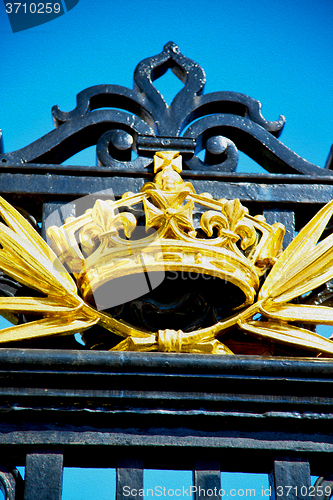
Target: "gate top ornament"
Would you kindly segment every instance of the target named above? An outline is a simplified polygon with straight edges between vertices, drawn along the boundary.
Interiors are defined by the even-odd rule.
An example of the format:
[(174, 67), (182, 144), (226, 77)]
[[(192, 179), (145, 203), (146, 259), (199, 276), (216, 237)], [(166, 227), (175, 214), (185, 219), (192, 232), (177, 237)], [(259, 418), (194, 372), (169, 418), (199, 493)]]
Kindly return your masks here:
[[(98, 164), (120, 172), (143, 174), (152, 173), (152, 157), (156, 151), (169, 150), (179, 151), (183, 157), (184, 174), (190, 178), (206, 174), (218, 177), (226, 173), (235, 171), (238, 163), (238, 148), (249, 156), (270, 173), (299, 174), (332, 177), (332, 172), (327, 168), (321, 168), (305, 160), (281, 143), (277, 138), (281, 134), (286, 119), (281, 115), (277, 121), (266, 121), (261, 113), (261, 103), (243, 94), (235, 92), (215, 92), (204, 95), (205, 73), (199, 65), (183, 55), (176, 44), (168, 42), (160, 54), (143, 60), (134, 71), (134, 90), (116, 85), (99, 85), (88, 88), (77, 94), (77, 107), (69, 112), (62, 112), (57, 105), (52, 108), (53, 119), (56, 129), (22, 149), (5, 154), (0, 154), (0, 161), (12, 163), (59, 164), (83, 149), (96, 144)], [(184, 86), (176, 95), (169, 107), (159, 92), (152, 83), (169, 69), (183, 82)], [(198, 157), (198, 152), (205, 150), (204, 161)], [(133, 152), (139, 156), (132, 160)]]
[[(161, 54), (141, 61), (134, 73), (134, 90), (112, 85), (94, 86), (78, 94), (76, 108), (68, 113), (52, 108), (56, 129), (25, 148), (1, 156), (3, 163), (60, 163), (83, 148), (96, 143), (99, 166), (121, 172), (156, 175), (152, 181), (146, 182), (139, 193), (125, 192), (119, 200), (99, 200), (83, 215), (67, 219), (62, 227), (49, 227), (47, 233), (50, 247), (22, 215), (5, 200), (0, 198), (0, 263), (1, 271), (31, 291), (30, 296), (0, 297), (0, 312), (15, 321), (16, 314), (32, 315), (32, 321), (0, 330), (0, 343), (43, 337), (81, 333), (88, 347), (116, 350), (273, 355), (275, 351), (306, 350), (313, 356), (333, 357), (333, 342), (311, 331), (318, 324), (333, 325), (333, 308), (314, 303), (310, 293), (333, 278), (333, 235), (320, 239), (333, 213), (333, 201), (324, 206), (282, 252), (284, 228), (280, 223), (269, 225), (261, 214), (252, 218), (238, 200), (215, 199), (208, 193), (197, 194), (191, 182), (182, 180), (208, 175), (223, 177), (223, 173), (235, 170), (238, 159), (237, 146), (269, 171), (331, 177), (331, 171), (311, 164), (288, 149), (277, 139), (284, 125), (283, 116), (274, 122), (266, 121), (261, 115), (259, 102), (241, 94), (230, 92), (217, 92), (202, 96), (206, 76), (200, 66), (182, 55), (175, 44), (168, 43)], [(108, 293), (107, 284), (119, 291), (126, 283), (126, 277), (166, 272), (162, 284), (139, 297), (107, 307), (98, 303), (96, 292), (101, 291), (100, 297)], [(169, 107), (152, 83), (170, 68), (185, 84)], [(205, 148), (204, 162), (196, 155)], [(102, 338), (96, 325), (105, 329)], [(118, 335), (125, 340), (117, 344)], [(139, 156), (132, 160), (133, 150)]]
[[(118, 201), (97, 200), (94, 207), (78, 218), (70, 218), (62, 228), (49, 227), (49, 236), (60, 259), (16, 209), (0, 198), (0, 213), (7, 225), (0, 223), (1, 248), (0, 253), (0, 268), (8, 275), (43, 295), (36, 297), (0, 298), (0, 311), (11, 313), (41, 314), (44, 318), (28, 323), (8, 328), (0, 332), (0, 343), (43, 336), (72, 334), (84, 330), (98, 323), (114, 334), (126, 338), (111, 350), (119, 350), (210, 353), (217, 354), (234, 354), (222, 338), (231, 330), (238, 329), (264, 341), (280, 343), (303, 348), (325, 356), (333, 356), (333, 342), (294, 324), (301, 322), (307, 324), (333, 324), (333, 309), (329, 307), (303, 304), (293, 302), (333, 277), (333, 234), (316, 244), (333, 212), (333, 202), (328, 204), (309, 222), (279, 257), (284, 229), (280, 224), (269, 226), (262, 217), (251, 218), (237, 200), (213, 200), (206, 192), (198, 196), (189, 182), (184, 183), (179, 174), (181, 167), (179, 152), (163, 152), (155, 155), (155, 169), (157, 173), (153, 182), (146, 183), (139, 194), (127, 193)], [(167, 299), (167, 316), (173, 316), (178, 322), (180, 309), (184, 307), (187, 317), (187, 331), (166, 328), (148, 329), (128, 323), (128, 318), (136, 317), (131, 310), (136, 301), (129, 304), (130, 313), (123, 308), (101, 312), (94, 303), (91, 291), (106, 282), (129, 274), (143, 272), (136, 259), (146, 253), (144, 257), (145, 269), (160, 270), (161, 259), (167, 271), (194, 270), (199, 274), (217, 276), (216, 282), (201, 292), (201, 305), (197, 296), (191, 305), (191, 290), (173, 307)], [(161, 244), (157, 249), (148, 235), (144, 241), (132, 240), (137, 253), (130, 252), (124, 255), (123, 250), (130, 239), (137, 223), (136, 218), (129, 210), (143, 202), (147, 229), (155, 227)], [(153, 296), (145, 296), (135, 305), (143, 311), (143, 321), (152, 321), (149, 306), (160, 307), (163, 322), (163, 305)], [(204, 234), (198, 239), (193, 223), (192, 212), (194, 202), (210, 209), (201, 215), (200, 224)], [(258, 353), (258, 347), (245, 340), (242, 353)], [(203, 307), (195, 324), (187, 308), (189, 302), (193, 312), (198, 305)], [(168, 299), (169, 288), (166, 279), (158, 295)], [(240, 304), (227, 304), (229, 294)], [(79, 236), (79, 245), (72, 244), (76, 232)], [(264, 282), (257, 295), (260, 275)], [(273, 266), (267, 278), (263, 271)], [(267, 353), (267, 343), (263, 343), (262, 352)], [(116, 213), (123, 206), (127, 211)], [(126, 239), (120, 236), (123, 229)], [(234, 344), (231, 336), (229, 345)]]

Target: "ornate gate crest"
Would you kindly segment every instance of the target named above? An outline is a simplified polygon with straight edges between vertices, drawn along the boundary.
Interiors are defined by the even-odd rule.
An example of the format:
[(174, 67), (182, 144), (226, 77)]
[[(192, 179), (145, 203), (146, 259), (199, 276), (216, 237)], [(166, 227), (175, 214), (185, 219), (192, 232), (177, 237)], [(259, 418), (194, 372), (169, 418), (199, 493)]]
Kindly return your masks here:
[[(68, 167), (59, 164), (86, 147), (96, 143), (98, 166), (90, 169), (89, 175), (107, 174), (110, 180), (125, 187), (128, 176), (141, 181), (136, 190), (117, 192), (117, 199), (98, 198), (85, 214), (71, 216), (59, 227), (48, 227), (46, 233), (50, 247), (27, 220), (4, 199), (0, 200), (0, 211), (4, 222), (0, 226), (0, 267), (15, 288), (25, 287), (23, 297), (17, 292), (0, 299), (0, 310), (14, 321), (21, 315), (20, 324), (0, 331), (0, 342), (20, 341), (31, 338), (82, 333), (87, 346), (115, 350), (211, 353), (218, 354), (298, 354), (333, 356), (333, 342), (315, 333), (315, 324), (333, 325), (333, 314), (329, 295), (323, 299), (323, 285), (333, 278), (332, 234), (325, 229), (333, 213), (333, 202), (327, 203), (283, 250), (284, 225), (277, 221), (268, 223), (262, 213), (251, 215), (238, 198), (217, 197), (204, 188), (213, 180), (221, 183), (236, 171), (239, 148), (270, 172), (292, 176), (333, 180), (331, 171), (308, 163), (277, 140), (286, 122), (282, 116), (275, 122), (266, 121), (261, 114), (259, 102), (239, 93), (219, 92), (203, 95), (205, 76), (200, 66), (182, 55), (175, 44), (168, 43), (160, 55), (143, 60), (134, 71), (134, 90), (114, 85), (102, 85), (89, 88), (78, 94), (76, 109), (63, 113), (56, 105), (52, 111), (56, 129), (28, 146), (14, 152), (0, 155), (3, 168), (11, 168), (14, 172), (46, 170), (56, 176), (67, 170), (78, 177), (81, 167)], [(123, 303), (108, 303), (108, 295), (132, 285), (137, 278), (165, 271), (161, 284)], [(185, 85), (168, 106), (152, 83), (170, 68)]]

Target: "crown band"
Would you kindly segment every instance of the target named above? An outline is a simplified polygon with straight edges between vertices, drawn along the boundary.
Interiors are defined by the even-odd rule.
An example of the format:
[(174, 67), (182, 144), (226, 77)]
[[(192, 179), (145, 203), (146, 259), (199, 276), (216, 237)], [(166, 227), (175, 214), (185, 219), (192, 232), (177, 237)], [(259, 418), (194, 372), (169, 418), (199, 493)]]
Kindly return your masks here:
[[(208, 275), (233, 284), (244, 293), (244, 301), (236, 309), (252, 304), (259, 287), (259, 280), (266, 270), (272, 266), (281, 249), (284, 227), (280, 224), (268, 225), (262, 216), (251, 217), (238, 200), (214, 200), (208, 193), (196, 194), (192, 184), (184, 181), (180, 175), (182, 168), (182, 159), (178, 151), (156, 152), (154, 159), (155, 180), (145, 184), (139, 194), (125, 193), (119, 201), (97, 200), (94, 207), (78, 218), (71, 218), (60, 228), (53, 226), (46, 231), (53, 248), (67, 269), (75, 276), (78, 287), (84, 300), (98, 306), (95, 294), (108, 282), (117, 284), (112, 291), (113, 295), (118, 295), (119, 278), (144, 274), (151, 277), (155, 273), (172, 271)], [(125, 302), (148, 292), (143, 287), (141, 291), (125, 294)], [(198, 206), (202, 207), (197, 213), (200, 217), (200, 226), (194, 224), (193, 211)], [(144, 211), (145, 227), (138, 226), (137, 213)]]

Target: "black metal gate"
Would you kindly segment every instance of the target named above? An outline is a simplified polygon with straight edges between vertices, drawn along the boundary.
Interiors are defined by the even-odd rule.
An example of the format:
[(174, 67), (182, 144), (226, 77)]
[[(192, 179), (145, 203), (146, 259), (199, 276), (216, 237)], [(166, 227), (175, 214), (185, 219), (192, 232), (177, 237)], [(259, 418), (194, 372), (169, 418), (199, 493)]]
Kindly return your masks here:
[[(124, 495), (124, 486), (136, 492), (143, 489), (143, 469), (192, 470), (196, 500), (221, 497), (220, 471), (262, 473), (269, 475), (273, 499), (330, 498), (333, 442), (332, 428), (333, 410), (332, 382), (333, 372), (331, 359), (281, 357), (200, 355), (195, 354), (115, 352), (85, 350), (72, 336), (4, 345), (0, 350), (0, 464), (0, 481), (8, 499), (41, 500), (61, 500), (63, 467), (108, 467), (117, 469), (117, 500), (137, 495)], [(116, 198), (126, 191), (138, 191), (151, 175), (153, 152), (164, 150), (181, 151), (186, 168), (182, 174), (184, 180), (190, 179), (198, 192), (209, 192), (216, 198), (240, 199), (254, 214), (264, 214), (268, 223), (282, 222), (287, 230), (284, 245), (288, 245), (298, 230), (326, 203), (333, 199), (332, 155), (324, 168), (308, 163), (277, 140), (284, 124), (284, 117), (270, 123), (262, 117), (259, 102), (241, 94), (226, 91), (203, 95), (204, 73), (200, 66), (182, 55), (175, 44), (168, 43), (161, 54), (142, 61), (134, 71), (135, 90), (112, 85), (103, 85), (86, 89), (77, 96), (77, 106), (72, 112), (63, 112), (54, 106), (53, 113), (56, 129), (23, 149), (0, 155), (1, 192), (6, 199), (37, 218), (45, 235), (44, 221), (54, 210), (80, 197), (111, 188)], [(186, 84), (168, 108), (152, 82), (170, 68)], [(64, 160), (92, 144), (97, 144), (98, 166), (87, 167), (60, 165)], [(238, 148), (270, 172), (266, 174), (237, 174)], [(12, 296), (20, 292), (17, 283), (3, 275), (1, 279), (3, 295)], [(24, 485), (14, 466), (25, 465)], [(310, 484), (310, 474), (322, 477), (315, 488)], [(330, 294), (330, 283), (322, 293)], [(197, 155), (204, 150), (203, 160)]]

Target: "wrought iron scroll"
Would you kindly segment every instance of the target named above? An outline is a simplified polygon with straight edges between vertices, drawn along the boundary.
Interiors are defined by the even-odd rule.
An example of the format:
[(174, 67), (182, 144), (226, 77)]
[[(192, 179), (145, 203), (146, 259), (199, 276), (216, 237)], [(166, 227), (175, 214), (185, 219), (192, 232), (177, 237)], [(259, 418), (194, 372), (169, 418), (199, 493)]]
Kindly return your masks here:
[(23, 500), (23, 480), (19, 472), (16, 468), (12, 468), (8, 469), (0, 465), (0, 492), (2, 492), (4, 496), (5, 500)]
[(314, 489), (316, 493), (315, 500), (329, 500), (333, 495), (333, 475), (332, 473), (328, 473), (323, 476), (319, 477), (316, 481), (314, 485)]
[[(238, 150), (243, 151), (269, 172), (287, 174), (300, 174), (322, 176), (332, 176), (328, 163), (325, 168), (321, 168), (301, 158), (277, 139), (283, 130), (285, 119), (282, 115), (275, 121), (268, 121), (262, 116), (260, 102), (238, 92), (215, 92), (204, 95), (205, 73), (199, 65), (182, 54), (176, 44), (168, 42), (160, 54), (143, 60), (137, 66), (134, 73), (134, 89), (113, 85), (98, 85), (85, 89), (77, 95), (77, 106), (72, 111), (62, 112), (57, 105), (52, 108), (53, 120), (57, 128), (24, 148), (5, 154), (0, 152), (0, 163), (21, 164), (27, 163), (42, 164), (59, 164), (89, 146), (96, 145), (98, 164), (119, 171), (141, 174), (151, 170), (153, 152), (157, 150), (170, 149), (181, 151), (184, 156), (185, 167), (193, 172), (205, 172), (218, 177), (225, 172), (234, 172), (238, 162)], [(152, 83), (170, 69), (185, 85), (175, 96), (170, 107)], [(203, 161), (198, 155), (203, 149), (205, 153)]]

